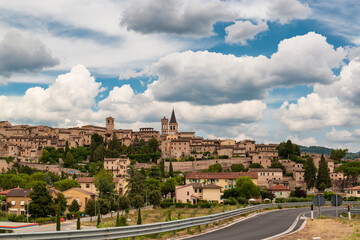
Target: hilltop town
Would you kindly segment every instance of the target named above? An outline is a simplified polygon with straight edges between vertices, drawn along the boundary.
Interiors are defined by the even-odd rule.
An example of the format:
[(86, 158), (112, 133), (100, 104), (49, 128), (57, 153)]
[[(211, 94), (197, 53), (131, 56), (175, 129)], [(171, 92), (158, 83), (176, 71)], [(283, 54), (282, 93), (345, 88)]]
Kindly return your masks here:
[[(113, 189), (119, 196), (127, 195), (131, 202), (134, 198), (131, 194), (131, 179), (136, 178), (132, 169), (141, 169), (143, 176), (160, 181), (154, 186), (149, 186), (162, 194), (162, 198), (176, 198), (176, 202), (186, 202), (195, 203), (199, 201), (222, 202), (222, 198), (226, 191), (236, 188), (236, 182), (239, 177), (249, 177), (255, 185), (266, 191), (270, 191), (278, 197), (289, 197), (292, 190), (299, 189), (309, 189), (317, 191), (313, 186), (309, 188), (305, 180), (305, 169), (304, 164), (309, 158), (313, 159), (314, 164), (318, 170), (323, 156), (319, 155), (308, 155), (296, 156), (279, 156), (281, 144), (259, 144), (254, 140), (235, 141), (235, 140), (206, 139), (196, 136), (195, 132), (181, 132), (173, 109), (170, 119), (163, 117), (160, 122), (160, 131), (148, 127), (140, 128), (138, 132), (130, 129), (115, 129), (115, 119), (111, 117), (106, 118), (106, 127), (88, 125), (80, 127), (66, 128), (54, 128), (46, 126), (13, 125), (7, 121), (0, 122), (0, 169), (4, 174), (0, 181), (4, 190), (3, 195), (11, 198), (13, 190), (21, 193), (14, 194), (29, 200), (25, 190), (14, 185), (5, 184), (3, 179), (7, 177), (11, 178), (13, 173), (21, 174), (21, 167), (29, 169), (33, 172), (39, 171), (52, 174), (54, 184), (49, 186), (54, 192), (54, 200), (59, 189), (55, 181), (67, 179), (75, 179), (75, 184), (69, 187), (61, 189), (63, 194), (68, 197), (67, 206), (76, 198), (81, 206), (81, 211), (85, 211), (87, 201), (101, 195), (101, 189), (95, 183), (94, 177), (102, 174), (103, 169), (111, 173), (111, 184), (115, 184)], [(343, 172), (335, 172), (337, 165), (326, 155), (325, 160), (331, 181), (331, 190), (338, 191), (344, 188), (344, 177)], [(24, 214), (23, 206), (8, 209), (9, 213)], [(290, 142), (290, 148), (299, 148)], [(21, 183), (25, 186), (30, 187), (25, 183)]]

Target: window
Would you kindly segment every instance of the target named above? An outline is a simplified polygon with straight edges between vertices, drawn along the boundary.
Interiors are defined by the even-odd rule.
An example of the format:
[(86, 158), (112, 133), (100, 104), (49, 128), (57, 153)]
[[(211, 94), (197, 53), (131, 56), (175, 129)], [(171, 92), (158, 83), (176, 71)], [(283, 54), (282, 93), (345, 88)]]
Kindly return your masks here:
[(191, 179), (189, 179), (189, 182), (191, 182)]
[(280, 192), (280, 195), (282, 195), (282, 192)]
[(225, 189), (227, 189), (227, 185), (225, 185)]
[(197, 193), (197, 189), (193, 190), (196, 192), (194, 193)]
[(217, 182), (219, 182), (219, 179), (217, 179)]
[(189, 196), (189, 191), (187, 191), (187, 196)]
[(79, 205), (80, 203), (80, 199), (78, 198), (76, 198), (76, 200), (78, 203)]
[(12, 202), (11, 200), (11, 205), (14, 206), (16, 205), (16, 201), (14, 199)]
[(20, 204), (20, 206), (24, 206), (24, 201), (21, 201)]
[(199, 193), (203, 192), (201, 191), (203, 190), (199, 189)]

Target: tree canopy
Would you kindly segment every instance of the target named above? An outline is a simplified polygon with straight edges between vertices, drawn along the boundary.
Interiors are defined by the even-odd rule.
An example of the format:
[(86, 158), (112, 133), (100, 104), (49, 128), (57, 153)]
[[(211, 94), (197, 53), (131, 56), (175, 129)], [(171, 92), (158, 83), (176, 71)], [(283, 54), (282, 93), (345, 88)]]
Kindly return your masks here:
[(332, 160), (340, 162), (346, 155), (348, 153), (348, 149), (335, 149), (331, 151), (330, 157)]
[(311, 189), (311, 188), (315, 187), (316, 181), (316, 177), (317, 169), (315, 165), (314, 164), (313, 158), (309, 157), (307, 160), (305, 167), (304, 180), (306, 184), (307, 188), (307, 189)]
[(321, 159), (319, 163), (319, 169), (316, 183), (316, 187), (319, 191), (323, 191), (327, 188), (330, 188), (331, 186), (331, 180), (330, 178), (328, 164), (324, 157), (324, 155), (321, 155)]
[(292, 143), (291, 140), (287, 140), (287, 142), (282, 142), (278, 145), (277, 150), (278, 148), (278, 154), (280, 158), (287, 159), (291, 157), (292, 156), (299, 156), (301, 155), (301, 151), (299, 146), (295, 144)]

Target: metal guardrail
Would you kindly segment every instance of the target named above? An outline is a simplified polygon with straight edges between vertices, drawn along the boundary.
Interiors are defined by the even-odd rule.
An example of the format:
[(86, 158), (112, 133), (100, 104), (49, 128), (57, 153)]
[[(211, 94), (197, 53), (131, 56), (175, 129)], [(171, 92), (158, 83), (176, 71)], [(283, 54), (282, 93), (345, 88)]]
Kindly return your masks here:
[[(253, 212), (266, 209), (277, 207), (280, 205), (284, 207), (309, 206), (313, 203), (311, 202), (292, 202), (288, 203), (276, 203), (256, 205), (210, 215), (166, 222), (157, 223), (140, 225), (136, 225), (121, 227), (106, 228), (86, 230), (72, 230), (68, 231), (46, 232), (22, 233), (0, 234), (0, 239), (13, 240), (31, 240), (40, 239), (38, 240), (47, 239), (45, 240), (54, 239), (70, 239), (68, 240), (77, 239), (87, 240), (94, 239), (115, 239), (140, 236), (180, 230), (196, 226), (207, 224)], [(360, 202), (343, 202), (344, 205), (353, 205), (360, 204)], [(331, 202), (326, 202), (326, 205), (331, 205)]]

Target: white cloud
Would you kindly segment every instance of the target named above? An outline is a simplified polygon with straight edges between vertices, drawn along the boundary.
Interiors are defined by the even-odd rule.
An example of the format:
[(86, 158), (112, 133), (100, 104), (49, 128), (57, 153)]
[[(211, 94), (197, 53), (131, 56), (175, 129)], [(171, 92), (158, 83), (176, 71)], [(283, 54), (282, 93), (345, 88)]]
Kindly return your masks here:
[(77, 120), (86, 121), (90, 119), (93, 112), (91, 109), (95, 103), (95, 98), (101, 90), (101, 83), (95, 82), (95, 78), (91, 76), (89, 71), (83, 65), (78, 65), (73, 67), (69, 73), (61, 75), (57, 78), (55, 82), (46, 89), (39, 87), (29, 88), (24, 95), (19, 97), (1, 96), (0, 101), (2, 107), (0, 110), (0, 115), (2, 119), (6, 119), (17, 122), (25, 121), (30, 122), (47, 122), (56, 123), (56, 125), (75, 125)]
[(321, 129), (327, 127), (353, 126), (359, 124), (360, 114), (359, 115), (360, 106), (360, 102), (358, 97), (360, 93), (360, 88), (358, 82), (360, 75), (360, 62), (358, 57), (353, 58), (350, 62), (342, 67), (339, 77), (331, 84), (315, 84), (313, 93), (299, 99), (298, 99), (296, 103), (289, 104), (288, 102), (284, 102), (277, 114), (278, 118), (291, 130), (296, 131), (303, 131), (315, 129)]
[(121, 25), (127, 27), (127, 29), (146, 34), (151, 33), (164, 33), (189, 36), (198, 37), (205, 37), (213, 35), (213, 24), (219, 21), (228, 21), (234, 19), (234, 15), (226, 9), (226, 3), (218, 0), (211, 0), (207, 1), (201, 0), (171, 0), (163, 1), (141, 0), (135, 0), (122, 12)]
[(307, 131), (315, 129), (319, 129), (330, 126), (340, 126), (354, 123), (353, 121), (359, 122), (356, 118), (358, 117), (351, 113), (351, 109), (347, 108), (337, 97), (329, 98), (324, 98), (320, 97), (317, 93), (313, 93), (301, 98), (295, 103), (284, 102), (276, 116), (291, 130), (294, 131)]
[(135, 70), (128, 69), (124, 72), (121, 73), (119, 77), (119, 80), (128, 80), (128, 79), (140, 77), (147, 76), (151, 75), (150, 71), (150, 67), (148, 66), (147, 66), (141, 71), (133, 71)]
[(270, 19), (274, 21), (278, 20), (281, 24), (283, 24), (287, 23), (293, 19), (306, 19), (311, 12), (311, 10), (307, 4), (303, 4), (296, 0), (274, 0), (268, 9), (268, 15)]
[(262, 20), (269, 21), (277, 21), (282, 24), (288, 23), (290, 21), (294, 19), (306, 19), (311, 12), (311, 10), (307, 4), (303, 4), (296, 0), (254, 0), (250, 1), (246, 0), (240, 0), (236, 1), (229, 1), (229, 8), (236, 12), (239, 18), (246, 19)]
[(4, 77), (11, 77), (12, 74), (17, 73), (26, 73), (39, 72), (43, 69), (47, 67), (51, 67), (58, 64), (59, 60), (53, 57), (51, 51), (39, 40), (31, 36), (27, 33), (22, 33), (13, 29), (8, 31), (5, 35), (3, 39), (0, 43), (0, 74)]
[(360, 129), (357, 129), (352, 132), (351, 132), (347, 130), (338, 130), (334, 128), (333, 127), (331, 131), (326, 133), (326, 139), (331, 142), (342, 143), (346, 143), (359, 142), (360, 140)]
[(317, 142), (315, 138), (314, 137), (310, 137), (301, 139), (297, 136), (291, 136), (291, 135), (286, 138), (286, 139), (290, 139), (293, 143), (303, 146), (316, 146)]
[(253, 24), (252, 22), (248, 21), (235, 21), (235, 23), (225, 28), (225, 31), (227, 35), (225, 36), (225, 40), (226, 42), (234, 44), (239, 43), (242, 45), (246, 45), (248, 40), (253, 40), (257, 34), (268, 29), (268, 26), (266, 22), (261, 22), (257, 24)]
[(160, 101), (188, 101), (195, 104), (210, 105), (225, 103), (234, 103), (245, 100), (262, 99), (266, 96), (268, 89), (283, 86), (292, 86), (301, 84), (330, 83), (336, 80), (332, 70), (340, 65), (345, 54), (342, 48), (334, 49), (332, 45), (328, 44), (322, 35), (311, 32), (305, 35), (283, 40), (279, 44), (278, 51), (269, 58), (261, 55), (256, 57), (227, 55), (202, 51), (195, 52), (189, 51), (167, 55), (151, 66), (151, 74), (158, 77), (158, 80), (150, 84), (149, 88), (155, 98)]

